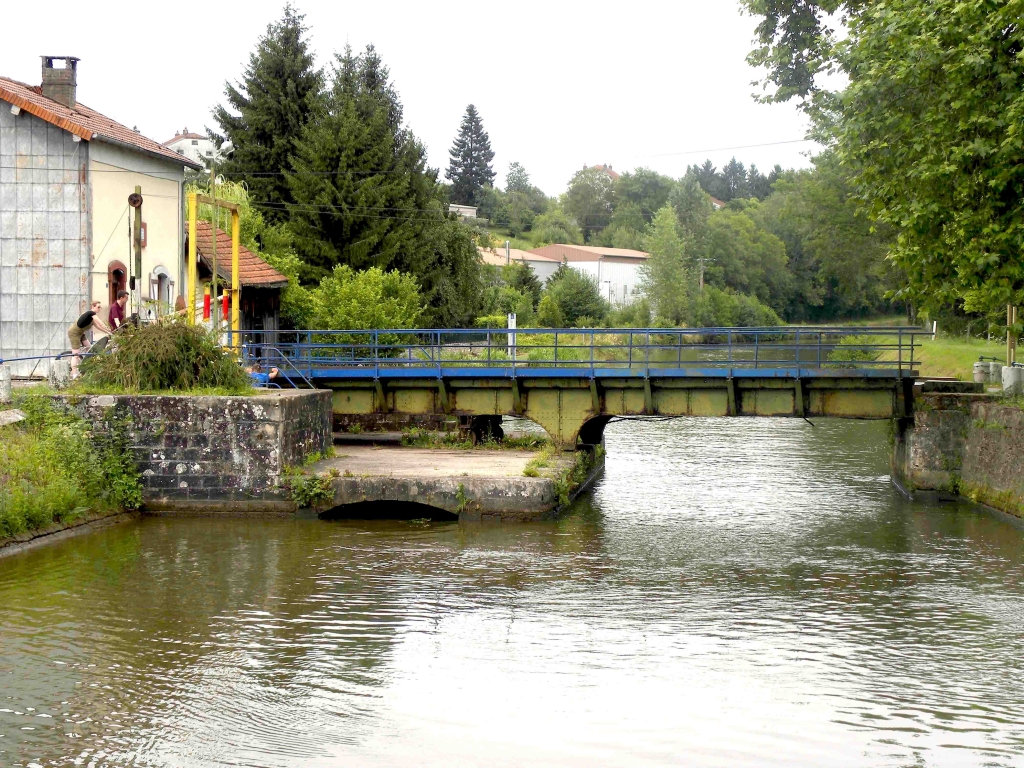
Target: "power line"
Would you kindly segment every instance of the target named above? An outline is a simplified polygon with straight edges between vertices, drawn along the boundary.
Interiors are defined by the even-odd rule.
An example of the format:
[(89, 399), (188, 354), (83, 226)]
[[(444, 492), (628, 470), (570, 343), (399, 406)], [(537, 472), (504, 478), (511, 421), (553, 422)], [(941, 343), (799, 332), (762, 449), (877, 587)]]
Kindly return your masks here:
[(757, 144), (696, 150), (648, 155), (640, 156), (643, 157), (662, 157), (686, 155), (709, 153), (745, 149), (759, 148), (792, 144), (813, 142), (816, 140), (810, 139), (800, 139), (796, 140), (790, 140)]

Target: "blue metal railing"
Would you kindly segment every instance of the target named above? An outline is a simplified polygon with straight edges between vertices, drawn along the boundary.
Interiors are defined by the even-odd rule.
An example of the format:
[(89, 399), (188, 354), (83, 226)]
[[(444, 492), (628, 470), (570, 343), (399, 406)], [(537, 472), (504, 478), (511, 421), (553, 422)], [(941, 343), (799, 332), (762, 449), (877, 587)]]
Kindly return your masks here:
[(737, 370), (818, 370), (840, 375), (907, 376), (916, 370), (917, 337), (931, 336), (918, 327), (860, 327), (791, 326), (755, 328), (488, 329), (398, 329), (244, 332), (244, 358), (298, 372), (305, 380), (391, 376), (444, 376), (455, 370), (486, 375), (551, 375), (560, 371), (570, 375), (705, 375)]

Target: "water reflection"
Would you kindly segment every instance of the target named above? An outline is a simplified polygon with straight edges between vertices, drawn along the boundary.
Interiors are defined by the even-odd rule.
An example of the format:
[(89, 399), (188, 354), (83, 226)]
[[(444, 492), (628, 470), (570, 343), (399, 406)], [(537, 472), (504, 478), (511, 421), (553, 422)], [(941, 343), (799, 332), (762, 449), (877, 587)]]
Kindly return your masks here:
[(0, 561), (0, 764), (121, 766), (556, 765), (1012, 765), (1024, 754), (1024, 696), (1019, 668), (1024, 649), (1020, 527), (965, 506), (913, 504), (902, 499), (888, 482), (885, 424), (717, 419), (611, 425), (607, 472), (594, 492), (557, 523), (521, 526), (385, 521), (237, 521), (150, 519)]

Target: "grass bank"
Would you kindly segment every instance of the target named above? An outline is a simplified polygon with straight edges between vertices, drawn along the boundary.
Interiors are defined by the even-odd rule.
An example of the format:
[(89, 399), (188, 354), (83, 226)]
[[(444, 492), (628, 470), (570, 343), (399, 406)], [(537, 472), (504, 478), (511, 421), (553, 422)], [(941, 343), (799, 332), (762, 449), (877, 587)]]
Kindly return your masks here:
[[(1005, 341), (991, 342), (978, 339), (966, 339), (962, 337), (948, 337), (940, 335), (933, 340), (929, 337), (922, 337), (917, 340), (920, 346), (915, 355), (921, 362), (918, 367), (922, 376), (958, 378), (967, 381), (972, 380), (973, 364), (982, 356), (1005, 360), (1006, 349)], [(896, 354), (891, 351), (881, 358), (887, 360), (896, 360)]]
[(68, 524), (86, 516), (137, 509), (142, 503), (142, 489), (132, 455), (127, 448), (127, 435), (113, 423), (104, 435), (95, 434), (84, 420), (53, 405), (49, 398), (35, 394), (19, 394), (13, 406), (26, 414), (25, 420), (0, 428), (0, 540), (58, 524)]

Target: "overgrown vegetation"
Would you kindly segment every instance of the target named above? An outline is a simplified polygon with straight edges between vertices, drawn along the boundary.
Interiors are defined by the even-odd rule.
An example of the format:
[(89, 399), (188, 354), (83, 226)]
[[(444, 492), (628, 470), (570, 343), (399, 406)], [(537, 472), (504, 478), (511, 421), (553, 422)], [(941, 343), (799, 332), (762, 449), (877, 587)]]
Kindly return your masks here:
[(96, 434), (83, 419), (52, 404), (48, 397), (32, 395), (20, 398), (16, 404), (27, 416), (26, 420), (4, 428), (0, 449), (0, 538), (43, 528), (55, 523), (68, 523), (87, 514), (138, 508), (142, 502), (142, 487), (128, 444), (127, 427), (117, 422), (108, 423), (104, 432)]
[(107, 353), (90, 358), (82, 364), (82, 388), (97, 387), (132, 393), (167, 391), (189, 392), (199, 389), (214, 389), (233, 394), (251, 393), (249, 376), (232, 356), (226, 354), (218, 344), (215, 336), (199, 325), (190, 325), (182, 320), (170, 319), (142, 326), (126, 325), (117, 334)]
[(474, 443), (472, 439), (459, 432), (440, 432), (412, 428), (402, 432), (401, 443), (404, 447), (429, 448), (438, 448), (456, 450), (470, 450), (474, 449), (491, 450), (516, 450), (537, 451), (545, 449), (550, 445), (550, 440), (545, 435), (526, 435), (515, 437), (505, 437), (500, 440), (490, 438)]

